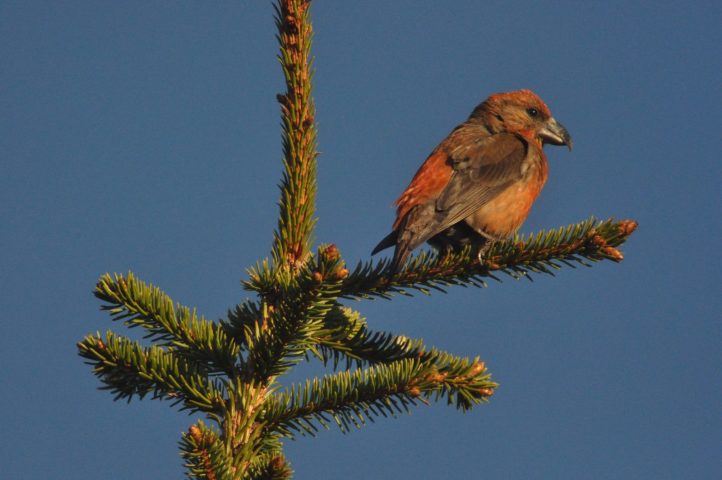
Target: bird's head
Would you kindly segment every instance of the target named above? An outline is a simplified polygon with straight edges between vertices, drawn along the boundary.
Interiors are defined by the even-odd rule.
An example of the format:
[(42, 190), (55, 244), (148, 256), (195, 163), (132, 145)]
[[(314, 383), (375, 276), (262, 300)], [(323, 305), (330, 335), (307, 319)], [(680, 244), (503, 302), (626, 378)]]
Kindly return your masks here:
[(541, 144), (566, 145), (571, 151), (572, 145), (572, 140), (566, 128), (556, 121), (546, 104), (533, 92), (527, 89), (491, 95), (473, 111), (469, 121), (482, 123), (490, 130), (495, 133), (510, 132), (519, 134), (531, 141), (537, 141)]

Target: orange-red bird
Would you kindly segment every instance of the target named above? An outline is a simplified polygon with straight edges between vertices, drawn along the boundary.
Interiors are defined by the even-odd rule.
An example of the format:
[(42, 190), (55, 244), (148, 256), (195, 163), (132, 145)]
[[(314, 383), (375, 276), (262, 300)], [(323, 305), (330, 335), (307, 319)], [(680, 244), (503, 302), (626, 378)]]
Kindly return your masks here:
[(426, 241), (435, 248), (458, 250), (470, 244), (480, 252), (488, 242), (503, 239), (514, 233), (522, 224), (547, 180), (548, 164), (543, 149), (544, 144), (565, 145), (571, 150), (572, 140), (567, 130), (553, 118), (548, 106), (531, 90), (520, 90), (511, 92), (494, 94), (476, 107), (466, 121), (454, 129), (434, 150), (419, 169), (406, 189), (396, 201), (397, 213), (392, 232), (377, 245), (372, 254), (396, 244), (391, 268), (396, 272), (404, 263), (411, 251)]

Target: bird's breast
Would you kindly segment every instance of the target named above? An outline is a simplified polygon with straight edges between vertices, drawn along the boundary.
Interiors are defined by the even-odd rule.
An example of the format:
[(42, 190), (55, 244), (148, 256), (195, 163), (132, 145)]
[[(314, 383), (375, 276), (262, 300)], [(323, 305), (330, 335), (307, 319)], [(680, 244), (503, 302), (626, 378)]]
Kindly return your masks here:
[(511, 185), (485, 204), (473, 214), (465, 219), (466, 223), (483, 235), (497, 239), (506, 237), (514, 233), (523, 223), (526, 219), (534, 202), (540, 193), (546, 181), (548, 173), (548, 167), (545, 158), (541, 157), (536, 161), (528, 163), (521, 179)]

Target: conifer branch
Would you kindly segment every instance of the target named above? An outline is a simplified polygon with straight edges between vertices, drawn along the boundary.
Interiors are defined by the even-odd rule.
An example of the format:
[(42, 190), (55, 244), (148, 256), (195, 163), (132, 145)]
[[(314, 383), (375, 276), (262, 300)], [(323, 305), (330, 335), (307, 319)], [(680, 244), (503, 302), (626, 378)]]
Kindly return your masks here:
[(553, 274), (564, 265), (574, 268), (575, 264), (590, 266), (592, 261), (611, 260), (619, 263), (624, 258), (617, 247), (624, 243), (637, 227), (637, 223), (629, 220), (616, 221), (610, 220), (598, 222), (593, 217), (581, 223), (514, 239), (495, 243), (480, 261), (469, 249), (456, 254), (437, 255), (425, 252), (417, 256), (398, 273), (392, 273), (390, 263), (386, 259), (375, 263), (362, 261), (343, 283), (341, 297), (357, 299), (375, 297), (389, 298), (394, 294), (410, 295), (408, 290), (416, 290), (428, 295), (433, 290), (444, 292), (444, 287), (452, 285), (486, 287), (485, 277), (500, 281), (495, 272), (503, 273), (516, 279), (523, 278), (531, 279), (531, 273)]
[(369, 329), (364, 318), (358, 313), (349, 308), (337, 304), (326, 316), (324, 328), (316, 339), (318, 346), (316, 355), (325, 365), (329, 362), (333, 362), (333, 368), (337, 369), (340, 361), (345, 358), (345, 369), (350, 369), (354, 363), (358, 367), (380, 363), (387, 363), (406, 358), (417, 358), (424, 352), (423, 342), (384, 332), (374, 332)]
[(237, 305), (231, 310), (229, 309), (225, 320), (220, 320), (220, 325), (226, 334), (235, 340), (235, 341), (242, 349), (247, 349), (248, 341), (247, 339), (253, 336), (254, 329), (258, 328), (263, 322), (264, 315), (260, 306), (254, 301), (246, 300)]
[(344, 432), (350, 431), (352, 425), (359, 429), (367, 420), (374, 421), (375, 416), (394, 416), (398, 413), (406, 412), (419, 401), (420, 392), (409, 393), (413, 385), (413, 379), (418, 377), (423, 370), (419, 362), (412, 360), (405, 360), (386, 365), (382, 364), (365, 370), (343, 371), (330, 375), (325, 375), (322, 380), (315, 378), (300, 385), (294, 385), (279, 395), (275, 401), (269, 400), (265, 414), (265, 418), (268, 428), (290, 438), (297, 434), (314, 436), (319, 429), (317, 424), (328, 429), (333, 422)]
[(310, 249), (315, 221), (317, 134), (315, 122), (315, 108), (312, 97), (312, 67), (310, 57), (310, 50), (313, 33), (309, 13), (310, 0), (279, 0), (274, 6), (278, 40), (280, 48), (279, 58), (286, 83), (286, 92), (277, 96), (281, 108), (284, 161), (284, 171), (281, 184), (280, 214), (272, 252), (276, 265), (297, 268), (305, 262)]
[(285, 480), (289, 478), (293, 475), (293, 471), (280, 450), (279, 452), (274, 452), (262, 454), (253, 459), (248, 470), (248, 478), (259, 480)]
[(294, 276), (288, 279), (288, 284), (280, 283), (272, 294), (267, 293), (269, 315), (262, 318), (262, 323), (256, 323), (254, 330), (245, 336), (248, 347), (247, 365), (255, 380), (261, 383), (284, 372), (304, 357), (307, 350), (315, 345), (315, 338), (323, 327), (326, 315), (335, 304), (345, 272), (344, 264), (335, 246), (320, 246), (317, 257), (312, 259)]
[(353, 371), (343, 371), (324, 376), (323, 380), (308, 380), (302, 385), (296, 385), (267, 401), (264, 417), (269, 429), (292, 438), (297, 434), (314, 436), (318, 430), (317, 423), (327, 429), (333, 420), (343, 432), (348, 432), (351, 426), (358, 428), (378, 416), (394, 416), (398, 413), (406, 412), (418, 402), (427, 403), (425, 399), (446, 397), (448, 402), (463, 410), (467, 410), (488, 398), (497, 386), (490, 378), (483, 363), (476, 359), (472, 362), (445, 354), (438, 354), (425, 358), (405, 359)]
[[(346, 370), (355, 363), (359, 368), (364, 365), (390, 361), (417, 356), (423, 349), (423, 342), (383, 332), (374, 332), (368, 329), (366, 321), (359, 313), (341, 305), (334, 303), (323, 319), (323, 323), (310, 341), (316, 345), (307, 345), (308, 351), (321, 360), (325, 365), (332, 361), (335, 370), (341, 361), (345, 360)], [(239, 344), (245, 345), (249, 342), (254, 343), (254, 331), (263, 324), (263, 315), (256, 303), (247, 301), (228, 311), (227, 320), (221, 320), (222, 329)]]
[(184, 460), (188, 478), (211, 480), (233, 480), (233, 468), (225, 451), (224, 444), (215, 431), (209, 428), (200, 421), (196, 424), (191, 426), (187, 433), (183, 433), (180, 442), (181, 455)]
[(88, 335), (78, 345), (79, 354), (93, 366), (93, 372), (104, 385), (101, 389), (111, 390), (116, 400), (126, 398), (129, 402), (134, 395), (142, 399), (151, 392), (154, 399), (169, 399), (175, 404), (183, 403), (181, 410), (202, 411), (214, 418), (223, 405), (223, 387), (220, 382), (211, 380), (205, 371), (183, 357), (157, 346), (146, 348), (137, 343), (108, 331), (104, 340), (98, 335)]
[(215, 323), (198, 316), (194, 310), (173, 302), (171, 298), (158, 288), (140, 281), (130, 271), (126, 277), (116, 274), (112, 277), (106, 274), (99, 280), (93, 294), (105, 303), (101, 308), (109, 313), (114, 320), (121, 321), (129, 328), (142, 327), (147, 333), (145, 337), (154, 341), (158, 345), (172, 347), (174, 351), (201, 365), (212, 373), (223, 373), (233, 376), (240, 351), (238, 344), (231, 338)]
[(283, 450), (278, 435), (266, 430), (261, 418), (262, 408), (270, 392), (269, 387), (253, 381), (246, 382), (237, 377), (228, 383), (228, 399), (222, 420), (223, 430), (222, 438), (226, 449), (226, 453), (232, 460), (234, 474), (236, 478), (254, 478), (248, 476), (254, 465), (255, 460), (264, 455), (279, 456)]

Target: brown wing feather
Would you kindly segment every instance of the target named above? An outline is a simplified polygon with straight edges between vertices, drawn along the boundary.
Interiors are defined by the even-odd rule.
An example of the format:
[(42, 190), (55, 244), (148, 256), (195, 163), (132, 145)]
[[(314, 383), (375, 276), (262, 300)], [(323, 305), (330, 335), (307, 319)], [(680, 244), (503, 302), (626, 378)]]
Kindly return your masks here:
[(527, 145), (521, 138), (509, 133), (502, 133), (482, 139), (472, 145), (449, 152), (453, 173), (446, 187), (435, 201), (433, 219), (427, 223), (420, 238), (414, 240), (417, 245), (466, 218), (498, 195), (513, 183), (522, 178), (524, 162), (527, 156)]
[(453, 171), (449, 163), (447, 154), (442, 143), (432, 152), (419, 169), (406, 189), (396, 201), (397, 209), (397, 216), (392, 229), (397, 229), (404, 218), (412, 208), (436, 197), (444, 189), (452, 175)]

